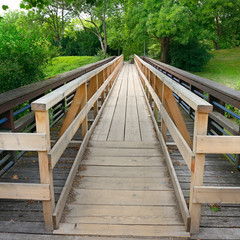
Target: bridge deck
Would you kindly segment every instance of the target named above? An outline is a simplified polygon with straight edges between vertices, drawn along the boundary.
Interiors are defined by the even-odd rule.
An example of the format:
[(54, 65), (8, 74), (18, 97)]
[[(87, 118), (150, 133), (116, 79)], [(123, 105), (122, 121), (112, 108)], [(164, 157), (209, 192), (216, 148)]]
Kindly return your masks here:
[[(108, 235), (135, 236), (144, 239), (148, 236), (165, 236), (175, 233), (176, 236), (182, 236), (186, 234), (165, 163), (156, 138), (151, 120), (145, 102), (143, 94), (138, 84), (136, 72), (133, 65), (125, 65), (114, 88), (110, 99), (95, 130), (76, 178), (59, 229), (54, 234), (66, 233), (71, 234), (98, 235), (94, 237), (82, 236), (80, 240), (113, 239)], [(0, 200), (0, 238), (4, 240), (8, 239), (15, 240), (21, 239), (52, 240), (75, 240), (74, 236), (58, 236), (45, 232), (44, 228), (42, 206), (41, 202), (34, 201)], [(218, 205), (219, 212), (210, 211), (210, 205), (203, 205), (201, 223), (200, 234), (191, 239), (239, 239), (240, 216), (239, 205)], [(222, 155), (206, 155), (205, 185), (224, 185), (239, 186), (239, 173), (234, 170), (232, 166)], [(17, 164), (0, 179), (5, 182), (24, 182), (39, 183), (39, 171), (36, 153), (26, 153)], [(53, 172), (55, 195), (57, 201), (79, 146), (70, 145), (66, 150)], [(173, 149), (170, 154), (186, 199), (189, 199), (190, 173), (178, 151)], [(193, 130), (193, 123), (186, 114), (185, 121), (191, 133)], [(50, 130), (54, 139), (60, 127), (56, 126)], [(99, 238), (99, 235), (104, 235), (109, 237)], [(117, 239), (131, 239), (126, 237)], [(77, 134), (74, 139), (79, 139)]]
[(104, 110), (100, 121), (94, 132), (84, 160), (75, 181), (80, 182), (73, 188), (66, 207), (64, 216), (60, 224), (59, 229), (53, 232), (59, 234), (97, 235), (108, 236), (141, 236), (152, 237), (159, 236), (182, 237), (189, 236), (185, 229), (173, 188), (164, 158), (154, 132), (153, 127), (139, 82), (136, 70), (134, 65), (125, 64), (117, 80), (114, 89), (108, 102)]

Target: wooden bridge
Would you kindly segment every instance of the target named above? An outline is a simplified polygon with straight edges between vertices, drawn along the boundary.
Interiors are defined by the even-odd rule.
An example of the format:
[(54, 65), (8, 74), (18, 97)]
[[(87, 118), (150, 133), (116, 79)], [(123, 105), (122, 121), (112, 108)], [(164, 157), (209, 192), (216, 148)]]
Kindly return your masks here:
[[(81, 239), (130, 239), (134, 238), (143, 239), (239, 239), (240, 231), (240, 200), (239, 173), (223, 154), (228, 154), (237, 167), (239, 150), (240, 137), (235, 132), (239, 133), (239, 126), (222, 115), (224, 104), (217, 99), (210, 87), (209, 102), (205, 100), (206, 94), (206, 81), (202, 86), (186, 73), (148, 58), (135, 57), (135, 64), (123, 63), (123, 55), (66, 74), (40, 86), (33, 85), (30, 89), (35, 89), (36, 94), (24, 88), (21, 96), (12, 96), (0, 101), (11, 104), (11, 109), (5, 109), (0, 121), (5, 131), (0, 133), (0, 146), (3, 162), (14, 157), (17, 150), (20, 156), (16, 164), (1, 177), (0, 190), (0, 233), (1, 239), (76, 239), (74, 235), (81, 235)], [(14, 122), (13, 106), (17, 100), (19, 105), (26, 100), (37, 99), (29, 103), (21, 113), (31, 106), (32, 111)], [(40, 98), (37, 97), (50, 89), (54, 90)], [(229, 132), (229, 136), (223, 136), (220, 131)], [(235, 105), (240, 104), (235, 93)], [(10, 125), (14, 128), (11, 132), (6, 130)], [(212, 136), (206, 134), (212, 132), (219, 133)], [(231, 92), (224, 96), (230, 98)], [(216, 112), (216, 106), (222, 109)]]

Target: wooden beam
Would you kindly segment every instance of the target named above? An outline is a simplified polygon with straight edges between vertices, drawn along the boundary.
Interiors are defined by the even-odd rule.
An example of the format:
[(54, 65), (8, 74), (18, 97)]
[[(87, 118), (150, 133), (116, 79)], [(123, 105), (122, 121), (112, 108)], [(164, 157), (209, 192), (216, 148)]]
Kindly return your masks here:
[(82, 85), (78, 87), (73, 99), (73, 100), (69, 109), (60, 131), (59, 134), (59, 138), (60, 138), (69, 126), (76, 116), (79, 111), (80, 107), (85, 96), (85, 95), (86, 94), (81, 91), (83, 84)]
[(173, 80), (156, 69), (152, 66), (141, 59), (137, 56), (135, 54), (136, 59), (137, 59), (146, 67), (150, 70), (166, 85), (181, 98), (196, 111), (204, 113), (208, 113), (212, 112), (213, 108), (213, 106), (209, 103), (184, 87), (179, 84)]
[(31, 200), (50, 200), (50, 188), (49, 184), (35, 184), (15, 183), (0, 183), (0, 198), (3, 199), (12, 199)]
[(166, 110), (162, 107), (160, 112), (163, 119), (167, 127), (175, 142), (186, 163), (189, 169), (191, 170), (191, 163), (194, 156), (193, 152), (192, 151), (179, 131), (175, 125), (172, 120), (169, 116)]
[(197, 186), (202, 186), (203, 184), (204, 169), (205, 159), (205, 154), (202, 154), (196, 153), (197, 137), (199, 135), (206, 135), (207, 133), (208, 119), (208, 114), (204, 113), (195, 112), (194, 132), (193, 143), (193, 150), (195, 155), (195, 159), (192, 161), (191, 170), (191, 176), (190, 197), (190, 201), (189, 206), (191, 217), (191, 233), (197, 233), (199, 230), (200, 222), (201, 208), (201, 204), (193, 202), (194, 191), (194, 187)]
[(1, 131), (0, 136), (0, 150), (21, 151), (19, 150), (28, 151), (46, 151), (48, 147), (47, 142), (47, 138), (45, 133), (2, 133)]
[(166, 104), (166, 109), (175, 124), (190, 148), (192, 148), (192, 141), (185, 123), (181, 113), (179, 109), (179, 107), (176, 101), (172, 91), (165, 85), (164, 88), (164, 102), (162, 103)]
[(196, 148), (196, 153), (213, 153), (224, 154), (229, 153), (236, 154), (240, 154), (240, 136), (197, 136)]
[(36, 125), (37, 133), (45, 133), (47, 138), (47, 151), (38, 151), (39, 166), (40, 176), (40, 182), (43, 184), (49, 184), (50, 192), (50, 200), (44, 200), (43, 203), (43, 210), (45, 226), (46, 231), (52, 231), (53, 229), (53, 221), (52, 216), (53, 210), (55, 206), (54, 192), (53, 179), (52, 169), (50, 168), (48, 156), (48, 151), (49, 151), (51, 147), (50, 138), (49, 117), (49, 115), (48, 111), (36, 111), (35, 113)]
[(212, 203), (231, 204), (240, 204), (240, 187), (217, 187), (199, 186), (194, 186), (193, 197), (193, 203)]

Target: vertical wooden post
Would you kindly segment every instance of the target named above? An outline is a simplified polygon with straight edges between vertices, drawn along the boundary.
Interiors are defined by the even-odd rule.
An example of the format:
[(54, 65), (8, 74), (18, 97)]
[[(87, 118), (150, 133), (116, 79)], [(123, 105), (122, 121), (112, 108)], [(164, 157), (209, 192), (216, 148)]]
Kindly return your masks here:
[[(103, 84), (104, 80), (104, 70), (102, 71), (98, 74), (98, 85), (99, 83), (98, 87), (99, 87)], [(101, 105), (103, 105), (104, 99), (104, 90), (101, 95)]]
[[(80, 112), (82, 108), (86, 105), (87, 101), (87, 84), (86, 82), (84, 83), (79, 87), (80, 93), (80, 94), (85, 97), (83, 97), (79, 111)], [(83, 121), (81, 125), (82, 134), (82, 138), (83, 140), (88, 130), (88, 121), (87, 116), (86, 116)]]
[[(162, 117), (161, 118), (161, 130), (163, 137), (166, 143), (167, 137), (167, 127)], [(163, 105), (164, 106), (166, 105), (164, 99), (165, 90), (164, 92), (165, 85), (163, 83), (162, 88), (162, 97), (161, 97)]]
[(195, 158), (192, 162), (191, 167), (191, 177), (190, 198), (190, 203), (189, 207), (191, 218), (191, 233), (197, 233), (199, 230), (200, 220), (201, 208), (201, 204), (192, 202), (194, 191), (194, 186), (202, 186), (203, 184), (204, 168), (205, 158), (205, 154), (196, 154), (196, 139), (197, 135), (206, 135), (207, 133), (208, 119), (208, 114), (204, 113), (200, 113), (196, 111), (195, 114), (194, 134), (193, 143), (193, 151), (195, 154)]
[[(91, 78), (90, 82), (87, 89), (87, 101), (89, 101), (89, 100), (96, 92), (98, 88), (98, 78), (96, 74), (95, 76)], [(96, 117), (98, 110), (98, 102), (97, 100), (94, 104), (94, 117)]]
[(46, 133), (47, 137), (47, 141), (48, 151), (39, 151), (38, 153), (39, 165), (40, 176), (40, 180), (42, 184), (48, 184), (50, 185), (50, 189), (51, 199), (47, 201), (43, 201), (43, 208), (45, 227), (46, 231), (52, 231), (53, 229), (53, 220), (52, 216), (55, 205), (54, 194), (53, 177), (52, 172), (51, 165), (49, 162), (48, 156), (48, 152), (49, 152), (51, 147), (50, 142), (50, 135), (49, 120), (49, 116), (48, 111), (36, 111), (35, 113), (36, 123), (36, 127), (37, 133)]

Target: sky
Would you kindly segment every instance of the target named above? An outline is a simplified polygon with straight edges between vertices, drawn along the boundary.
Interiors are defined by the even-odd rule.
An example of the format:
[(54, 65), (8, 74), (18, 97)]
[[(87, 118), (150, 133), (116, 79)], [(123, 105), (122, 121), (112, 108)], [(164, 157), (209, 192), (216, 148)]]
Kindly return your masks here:
[(20, 9), (19, 5), (20, 5), (21, 0), (0, 0), (0, 13), (1, 15), (6, 11), (2, 10), (2, 5), (8, 5), (9, 9), (12, 10)]

